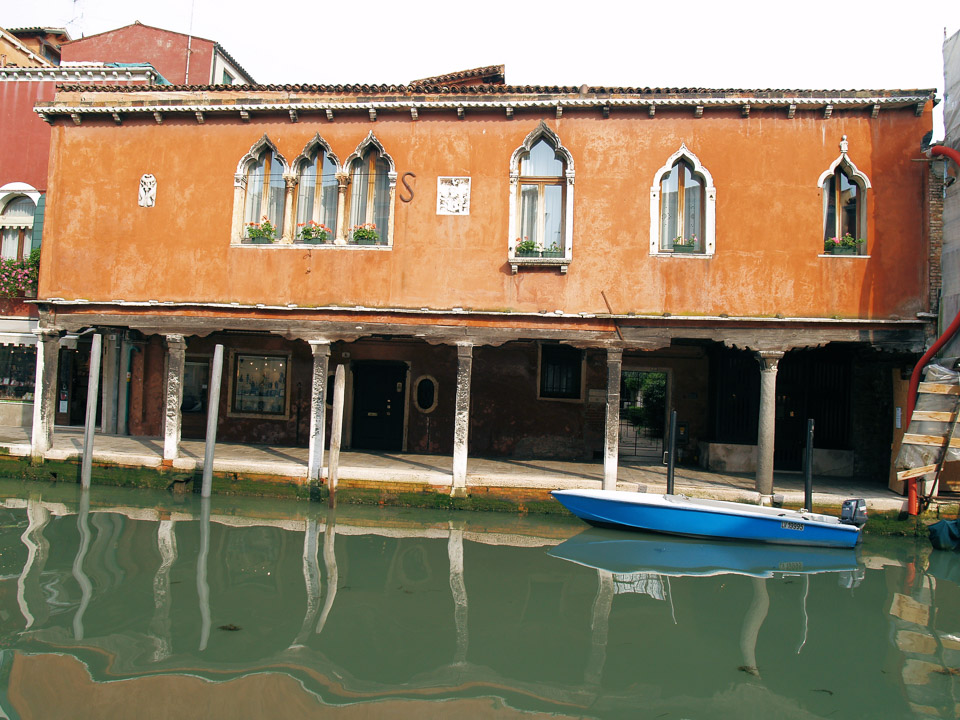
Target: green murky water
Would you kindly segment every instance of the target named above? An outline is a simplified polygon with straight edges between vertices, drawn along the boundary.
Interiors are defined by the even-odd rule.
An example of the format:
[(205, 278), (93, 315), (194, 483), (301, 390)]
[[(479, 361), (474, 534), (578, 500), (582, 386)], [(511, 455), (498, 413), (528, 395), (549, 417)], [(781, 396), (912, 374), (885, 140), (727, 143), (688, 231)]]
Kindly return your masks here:
[(622, 718), (873, 718), (958, 717), (960, 708), (960, 555), (932, 553), (927, 544), (869, 539), (854, 552), (703, 543), (590, 529), (569, 519), (342, 507), (334, 514), (314, 504), (216, 498), (206, 505), (197, 498), (95, 488), (85, 499), (76, 488), (0, 482), (0, 710), (7, 718), (184, 718), (188, 717), (507, 718), (526, 716)]

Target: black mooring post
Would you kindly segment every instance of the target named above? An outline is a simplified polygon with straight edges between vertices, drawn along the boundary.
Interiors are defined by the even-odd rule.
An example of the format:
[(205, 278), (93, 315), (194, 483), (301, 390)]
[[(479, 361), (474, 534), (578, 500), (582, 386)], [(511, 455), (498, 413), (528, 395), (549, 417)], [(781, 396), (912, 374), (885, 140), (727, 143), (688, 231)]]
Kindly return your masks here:
[(667, 495), (674, 495), (674, 476), (676, 437), (677, 414), (676, 410), (672, 410), (670, 417), (669, 441), (668, 450), (667, 485)]
[(812, 471), (813, 459), (812, 455), (813, 451), (814, 419), (808, 419), (806, 441), (806, 448), (804, 468), (804, 506), (806, 510), (811, 511), (813, 507), (812, 494)]

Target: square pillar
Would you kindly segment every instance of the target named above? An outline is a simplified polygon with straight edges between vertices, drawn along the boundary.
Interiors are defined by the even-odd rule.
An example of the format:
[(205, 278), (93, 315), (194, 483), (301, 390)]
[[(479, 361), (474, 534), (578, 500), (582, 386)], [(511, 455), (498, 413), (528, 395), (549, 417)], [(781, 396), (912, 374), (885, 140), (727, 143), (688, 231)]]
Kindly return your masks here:
[(468, 452), (469, 411), (473, 345), (469, 343), (457, 346), (458, 359), (454, 427), (453, 476), (452, 495), (465, 495)]
[(760, 392), (760, 400), (758, 429), (756, 489), (761, 496), (761, 504), (768, 504), (772, 501), (776, 403), (776, 381), (779, 361), (785, 353), (778, 351), (762, 351), (758, 354), (761, 365)]
[(313, 355), (313, 367), (311, 387), (310, 421), (308, 461), (308, 482), (318, 482), (322, 472), (325, 435), (326, 386), (329, 371), (330, 341), (308, 341)]
[(173, 461), (179, 456), (179, 444), (181, 437), (181, 424), (182, 420), (181, 409), (183, 390), (183, 379), (185, 364), (185, 340), (182, 334), (169, 334), (165, 336), (167, 347), (167, 365), (165, 393), (164, 440), (163, 461)]
[(59, 332), (47, 329), (35, 331), (38, 336), (31, 445), (31, 458), (33, 462), (42, 462), (45, 454), (52, 446), (53, 440), (57, 393), (59, 346)]
[(107, 334), (104, 338), (104, 345), (101, 390), (101, 432), (107, 434), (117, 434), (118, 409), (117, 405), (118, 397), (117, 377), (119, 370), (119, 360), (118, 355), (119, 349), (118, 334)]
[(622, 359), (622, 349), (607, 348), (607, 382), (604, 441), (604, 477), (602, 486), (604, 490), (615, 490), (617, 481), (620, 423), (620, 394)]
[(117, 425), (116, 432), (120, 435), (129, 435), (129, 395), (131, 355), (135, 346), (122, 336), (119, 351), (119, 365), (117, 375)]

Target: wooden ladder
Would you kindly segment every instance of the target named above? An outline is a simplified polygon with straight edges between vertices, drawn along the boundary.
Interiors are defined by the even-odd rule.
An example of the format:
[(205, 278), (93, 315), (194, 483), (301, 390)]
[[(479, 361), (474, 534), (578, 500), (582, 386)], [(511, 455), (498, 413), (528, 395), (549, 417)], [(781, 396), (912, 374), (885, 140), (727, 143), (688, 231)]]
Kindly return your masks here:
[(901, 448), (911, 445), (938, 448), (937, 458), (935, 462), (921, 466), (902, 470), (897, 473), (897, 478), (902, 481), (921, 477), (932, 474), (931, 490), (923, 500), (926, 505), (937, 493), (940, 476), (949, 448), (960, 448), (960, 438), (954, 438), (960, 414), (960, 385), (921, 382), (918, 389), (919, 395), (943, 395), (954, 396), (954, 406), (952, 411), (931, 411), (915, 410), (910, 420), (911, 424), (915, 421), (941, 423), (942, 434), (912, 434), (908, 432), (903, 437)]

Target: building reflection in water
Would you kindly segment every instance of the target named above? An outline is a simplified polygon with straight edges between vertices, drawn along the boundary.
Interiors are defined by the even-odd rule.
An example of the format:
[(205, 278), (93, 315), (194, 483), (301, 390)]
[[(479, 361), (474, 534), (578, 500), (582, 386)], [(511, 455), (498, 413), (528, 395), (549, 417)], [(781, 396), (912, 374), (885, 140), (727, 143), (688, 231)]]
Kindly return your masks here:
[(441, 709), (478, 717), (540, 712), (560, 716), (618, 716), (642, 707), (656, 715), (769, 716), (823, 717), (833, 713), (955, 716), (960, 634), (960, 593), (948, 562), (935, 574), (921, 572), (929, 558), (901, 544), (868, 544), (857, 552), (721, 544), (592, 530), (561, 521), (340, 508), (335, 514), (314, 506), (262, 503), (245, 512), (221, 500), (165, 499), (150, 507), (112, 506), (98, 500), (96, 490), (47, 499), (8, 497), (3, 501), (0, 670), (9, 684), (0, 704), (10, 717), (71, 712), (84, 697), (96, 707), (148, 697), (163, 709), (220, 698), (225, 713), (287, 712), (289, 717), (373, 702), (430, 717)]

